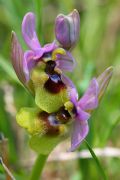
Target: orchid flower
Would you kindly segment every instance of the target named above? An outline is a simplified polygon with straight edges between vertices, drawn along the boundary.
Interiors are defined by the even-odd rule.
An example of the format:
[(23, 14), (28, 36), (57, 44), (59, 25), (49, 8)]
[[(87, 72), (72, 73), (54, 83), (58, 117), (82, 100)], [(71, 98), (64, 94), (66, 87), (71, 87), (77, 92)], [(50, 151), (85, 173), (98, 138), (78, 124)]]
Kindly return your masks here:
[(28, 13), (24, 16), (22, 24), (22, 34), (24, 39), (26, 43), (30, 49), (31, 50), (29, 50), (24, 53), (24, 57), (23, 66), (24, 72), (26, 76), (26, 79), (29, 80), (29, 72), (35, 65), (36, 61), (39, 61), (43, 55), (51, 52), (56, 48), (57, 48), (57, 46), (54, 40), (53, 43), (46, 44), (45, 46), (41, 47), (41, 46), (37, 37), (37, 35), (35, 29), (35, 16), (32, 12)]
[[(29, 88), (30, 88), (29, 83), (30, 77), (30, 73), (35, 66), (41, 61), (47, 62), (51, 60), (55, 62), (57, 71), (59, 69), (62, 71), (72, 71), (75, 66), (75, 61), (72, 56), (70, 52), (70, 51), (67, 50), (66, 42), (70, 45), (67, 45), (72, 47), (73, 45), (77, 41), (79, 34), (79, 23), (80, 23), (79, 19), (79, 15), (76, 9), (70, 14), (72, 15), (68, 15), (68, 19), (70, 23), (70, 28), (69, 30), (68, 22), (66, 20), (64, 23), (65, 27), (66, 25), (67, 31), (64, 37), (67, 40), (70, 32), (75, 35), (77, 29), (77, 36), (73, 37), (72, 37), (71, 46), (69, 43), (68, 41), (62, 42), (63, 48), (54, 41), (51, 43), (47, 44), (42, 47), (38, 39), (37, 34), (35, 28), (36, 24), (35, 23), (35, 17), (34, 13), (30, 12), (25, 15), (23, 19), (22, 26), (22, 34), (24, 39), (26, 43), (30, 49), (24, 52), (21, 47), (19, 43), (16, 35), (14, 31), (12, 34), (12, 63), (16, 73), (19, 79), (23, 84)], [(59, 15), (56, 19), (56, 24), (55, 26), (56, 38), (59, 42), (60, 41), (59, 34), (61, 37), (61, 32), (63, 31), (62, 26), (61, 27), (59, 22), (59, 29), (58, 26), (58, 22), (60, 17)]]
[(90, 119), (91, 113), (92, 111), (97, 108), (100, 100), (103, 95), (112, 76), (113, 69), (112, 67), (108, 67), (98, 78), (93, 78), (90, 83), (88, 88), (82, 97), (78, 100), (78, 96), (77, 92), (75, 88), (72, 88), (70, 94), (71, 98), (71, 102), (72, 102), (74, 106), (73, 111), (73, 117), (74, 121), (73, 124), (73, 128), (71, 140), (71, 149), (69, 150), (73, 151), (78, 147), (85, 138), (87, 135), (89, 130), (88, 121), (89, 117)]

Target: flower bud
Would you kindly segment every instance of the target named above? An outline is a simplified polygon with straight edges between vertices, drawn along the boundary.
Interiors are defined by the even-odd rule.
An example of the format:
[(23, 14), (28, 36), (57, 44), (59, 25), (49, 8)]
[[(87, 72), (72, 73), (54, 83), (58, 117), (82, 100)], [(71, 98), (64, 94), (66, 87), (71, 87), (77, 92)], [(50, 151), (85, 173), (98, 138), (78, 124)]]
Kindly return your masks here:
[(76, 42), (79, 37), (80, 21), (80, 19), (78, 11), (75, 9), (73, 12), (66, 16), (62, 14), (58, 15), (56, 19), (55, 26), (55, 30), (56, 38), (63, 47), (63, 48), (68, 49), (69, 49), (74, 46)]
[(110, 67), (106, 69), (97, 79), (97, 81), (99, 85), (98, 100), (100, 101), (105, 92), (108, 85), (111, 79), (113, 72), (113, 67)]

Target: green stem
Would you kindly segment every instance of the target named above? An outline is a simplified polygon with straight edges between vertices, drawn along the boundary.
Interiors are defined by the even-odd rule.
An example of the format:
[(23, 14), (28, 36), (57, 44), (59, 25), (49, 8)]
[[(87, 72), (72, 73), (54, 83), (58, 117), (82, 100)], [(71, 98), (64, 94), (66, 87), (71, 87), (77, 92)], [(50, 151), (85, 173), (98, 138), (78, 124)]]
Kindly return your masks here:
[(42, 172), (43, 169), (48, 156), (49, 155), (40, 155), (42, 154), (38, 155), (38, 156), (33, 167), (32, 172), (30, 178), (30, 180), (39, 180), (41, 176)]

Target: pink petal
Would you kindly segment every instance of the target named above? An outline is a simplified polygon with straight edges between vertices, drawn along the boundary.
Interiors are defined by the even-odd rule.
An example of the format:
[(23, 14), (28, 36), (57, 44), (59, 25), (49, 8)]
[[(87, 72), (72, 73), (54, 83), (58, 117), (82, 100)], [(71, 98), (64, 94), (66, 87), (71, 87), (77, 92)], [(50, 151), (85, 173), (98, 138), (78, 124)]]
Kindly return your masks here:
[(34, 59), (36, 60), (40, 59), (43, 55), (45, 51), (44, 48), (41, 48), (34, 51)]
[(72, 79), (70, 79), (62, 73), (61, 76), (61, 78), (64, 84), (69, 87), (71, 88), (75, 88), (75, 86), (71, 80)]
[(51, 43), (46, 44), (43, 48), (45, 53), (51, 52), (52, 51), (57, 48), (56, 41), (54, 41)]
[(71, 80), (72, 79), (70, 79), (62, 73), (61, 76), (62, 81), (67, 87), (70, 99), (74, 104), (75, 105), (76, 105), (78, 98), (78, 94), (76, 89), (75, 86)]
[(29, 81), (30, 77), (30, 72), (35, 65), (36, 65), (37, 61), (34, 60), (34, 52), (29, 50), (30, 51), (26, 51), (24, 54), (23, 67), (23, 68), (27, 81)]
[(77, 107), (77, 117), (78, 121), (81, 121), (79, 122), (84, 121), (85, 121), (89, 119), (90, 118), (90, 114), (89, 113), (84, 111), (79, 107)]
[(87, 90), (81, 99), (79, 100), (78, 105), (79, 107), (86, 111), (89, 110), (95, 109), (98, 105), (98, 89), (99, 91), (98, 87), (99, 88), (97, 80), (94, 78), (90, 83), (90, 84)]
[(23, 65), (24, 53), (22, 49), (20, 44), (19, 43), (16, 35), (15, 32), (12, 32), (12, 42), (11, 46), (12, 44), (11, 51), (12, 51), (11, 54), (12, 64), (17, 75), (20, 81), (25, 85), (26, 80), (25, 77), (23, 70)]
[(29, 12), (30, 13), (27, 13), (24, 17), (22, 24), (22, 31), (23, 37), (25, 41), (28, 46), (29, 47), (33, 50), (39, 49), (41, 47), (38, 39), (36, 34), (35, 27), (35, 15), (33, 13)]
[(52, 51), (56, 48), (57, 48), (57, 46), (54, 40), (52, 43), (47, 44), (42, 48), (40, 48), (34, 51), (35, 53), (34, 59), (37, 60), (41, 58), (45, 53), (48, 53)]
[(71, 52), (66, 52), (66, 55), (64, 55), (58, 54), (57, 57), (56, 64), (57, 62), (57, 67), (63, 71), (67, 71), (72, 72), (76, 65), (76, 63), (74, 59), (70, 53)]
[(73, 151), (80, 146), (81, 142), (84, 140), (88, 133), (89, 129), (88, 123), (89, 122), (85, 121), (80, 122), (80, 121), (76, 119), (74, 122), (73, 127), (72, 135), (71, 140), (71, 146), (70, 151)]
[(78, 94), (76, 88), (71, 88), (70, 91), (70, 99), (75, 106), (77, 107)]

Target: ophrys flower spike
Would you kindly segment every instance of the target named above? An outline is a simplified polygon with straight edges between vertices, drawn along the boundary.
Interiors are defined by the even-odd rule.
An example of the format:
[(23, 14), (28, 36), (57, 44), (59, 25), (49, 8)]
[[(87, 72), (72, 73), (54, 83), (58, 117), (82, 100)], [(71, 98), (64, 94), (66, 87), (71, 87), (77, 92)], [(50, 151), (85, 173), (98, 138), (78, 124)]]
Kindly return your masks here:
[(75, 10), (66, 16), (61, 14), (57, 16), (55, 23), (55, 30), (56, 40), (51, 43), (47, 44), (42, 47), (38, 39), (37, 34), (35, 30), (35, 16), (32, 12), (27, 13), (23, 19), (22, 26), (22, 34), (25, 41), (29, 48), (27, 51), (23, 51), (14, 32), (12, 34), (12, 63), (16, 73), (19, 79), (23, 84), (33, 95), (35, 99), (36, 106), (31, 108), (22, 108), (18, 113), (16, 118), (18, 123), (21, 127), (25, 128), (31, 136), (30, 141), (30, 145), (33, 149), (39, 153), (44, 154), (49, 154), (54, 147), (60, 142), (70, 136), (71, 136), (71, 146), (70, 150), (73, 151), (80, 145), (83, 140), (87, 135), (89, 130), (88, 121), (90, 117), (93, 110), (97, 108), (100, 100), (104, 93), (111, 78), (112, 74), (112, 69), (111, 67), (107, 69), (97, 78), (92, 79), (88, 88), (83, 96), (79, 100), (77, 91), (73, 83), (64, 73), (67, 71), (72, 72), (76, 64), (74, 59), (72, 56), (71, 51), (75, 45), (79, 37), (80, 23), (79, 12)]

